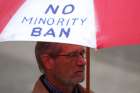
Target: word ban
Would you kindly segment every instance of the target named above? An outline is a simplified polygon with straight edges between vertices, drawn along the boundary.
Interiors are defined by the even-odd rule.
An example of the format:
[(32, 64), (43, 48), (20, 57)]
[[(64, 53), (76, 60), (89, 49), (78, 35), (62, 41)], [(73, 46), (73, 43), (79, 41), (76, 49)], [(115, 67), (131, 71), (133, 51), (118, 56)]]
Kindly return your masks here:
[[(56, 33), (53, 28), (48, 29), (50, 30), (45, 31), (45, 33), (42, 32), (44, 32), (42, 28), (40, 27), (36, 27), (32, 29), (32, 31), (31, 36), (35, 36), (35, 37), (39, 36), (43, 36), (46, 37), (47, 36), (56, 37)], [(70, 29), (69, 27), (66, 31), (63, 27), (62, 29), (61, 27), (59, 35), (58, 36), (58, 37), (62, 37), (63, 35), (67, 38), (68, 38), (70, 33)]]

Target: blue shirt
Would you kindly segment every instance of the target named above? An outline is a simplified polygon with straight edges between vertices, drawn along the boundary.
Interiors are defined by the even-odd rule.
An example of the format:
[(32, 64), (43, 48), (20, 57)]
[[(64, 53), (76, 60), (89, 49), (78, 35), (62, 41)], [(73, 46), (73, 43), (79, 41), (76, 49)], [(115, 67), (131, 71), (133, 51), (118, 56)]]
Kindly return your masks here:
[[(64, 93), (61, 91), (51, 84), (49, 82), (45, 76), (46, 75), (42, 75), (40, 78), (41, 81), (45, 87), (49, 92), (50, 93)], [(81, 93), (78, 85), (76, 85), (75, 88), (74, 88), (72, 93)]]

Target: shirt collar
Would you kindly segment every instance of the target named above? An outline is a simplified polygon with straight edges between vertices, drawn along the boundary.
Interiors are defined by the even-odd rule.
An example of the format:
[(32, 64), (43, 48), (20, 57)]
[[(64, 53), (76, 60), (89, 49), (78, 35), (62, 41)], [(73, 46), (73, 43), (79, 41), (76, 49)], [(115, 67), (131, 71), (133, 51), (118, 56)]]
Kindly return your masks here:
[(50, 83), (45, 76), (46, 75), (42, 75), (40, 78), (43, 84), (49, 92), (50, 93), (62, 93), (62, 92), (51, 84)]
[[(41, 76), (40, 79), (43, 84), (45, 87), (49, 92), (50, 93), (64, 93), (58, 89), (51, 84), (50, 83), (47, 79), (47, 77), (45, 77), (45, 74)], [(76, 85), (72, 92), (73, 93), (81, 93), (79, 87), (79, 85)]]

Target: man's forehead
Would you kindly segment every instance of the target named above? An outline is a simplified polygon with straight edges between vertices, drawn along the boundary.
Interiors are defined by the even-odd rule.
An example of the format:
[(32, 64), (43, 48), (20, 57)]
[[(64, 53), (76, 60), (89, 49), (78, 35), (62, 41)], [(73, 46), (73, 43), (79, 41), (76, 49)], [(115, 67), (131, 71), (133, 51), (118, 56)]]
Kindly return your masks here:
[(68, 44), (62, 44), (61, 47), (62, 47), (62, 51), (69, 51), (67, 52), (76, 51), (81, 51), (86, 49), (86, 47), (78, 45)]

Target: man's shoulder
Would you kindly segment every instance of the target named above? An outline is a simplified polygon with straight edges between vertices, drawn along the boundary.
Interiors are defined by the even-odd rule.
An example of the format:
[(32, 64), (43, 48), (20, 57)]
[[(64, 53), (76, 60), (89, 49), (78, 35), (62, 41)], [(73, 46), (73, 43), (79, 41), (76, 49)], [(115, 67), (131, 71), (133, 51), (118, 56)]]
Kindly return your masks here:
[(37, 80), (37, 82), (36, 82), (34, 87), (32, 93), (49, 93), (45, 88), (41, 81), (42, 80)]

